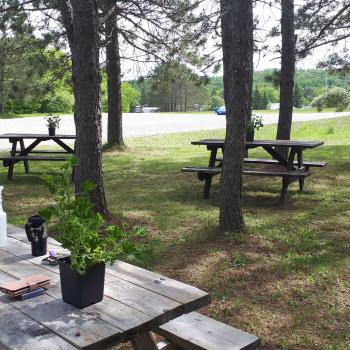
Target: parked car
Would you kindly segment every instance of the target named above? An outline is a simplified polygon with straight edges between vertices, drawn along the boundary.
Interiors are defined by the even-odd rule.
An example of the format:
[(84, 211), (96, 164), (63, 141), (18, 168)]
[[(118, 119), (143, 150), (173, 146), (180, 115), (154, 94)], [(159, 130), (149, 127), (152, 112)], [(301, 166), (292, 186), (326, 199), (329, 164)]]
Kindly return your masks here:
[(223, 106), (219, 107), (216, 111), (216, 114), (219, 115), (226, 115), (226, 110), (225, 106)]

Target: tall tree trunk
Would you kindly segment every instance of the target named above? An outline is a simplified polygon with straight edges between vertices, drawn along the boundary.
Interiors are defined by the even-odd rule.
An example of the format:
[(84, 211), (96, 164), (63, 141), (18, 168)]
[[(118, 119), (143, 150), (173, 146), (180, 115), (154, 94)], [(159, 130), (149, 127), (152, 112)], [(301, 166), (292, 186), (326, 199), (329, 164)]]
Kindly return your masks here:
[[(108, 18), (106, 22), (106, 34), (107, 44), (106, 49), (107, 69), (108, 106), (108, 122), (107, 141), (109, 146), (120, 146), (124, 145), (122, 123), (122, 109), (121, 86), (121, 69), (118, 34), (117, 19), (117, 15), (114, 11)], [(115, 0), (106, 0), (107, 5), (107, 9), (110, 9), (115, 4)]]
[(242, 211), (242, 175), (245, 146), (246, 123), (251, 113), (251, 100), (253, 65), (253, 21), (252, 0), (220, 0), (222, 17), (221, 21), (223, 54), (224, 80), (224, 98), (227, 111), (226, 120), (226, 133), (221, 184), (220, 207), (220, 228), (225, 231), (242, 231), (244, 227), (244, 221)]
[(294, 14), (294, 0), (282, 0), (281, 30), (282, 38), (282, 51), (281, 64), (280, 87), (280, 107), (277, 134), (276, 139), (290, 140), (291, 131), (293, 108), (294, 75), (295, 71), (295, 37)]
[(83, 1), (77, 0), (65, 0), (60, 2), (60, 7), (63, 20), (66, 30), (72, 55), (72, 73), (75, 101), (76, 148), (75, 148), (79, 163), (75, 170), (74, 177), (75, 181), (76, 193), (80, 193), (83, 182), (90, 181), (94, 183), (96, 187), (90, 194), (95, 210), (105, 215), (108, 213), (104, 190), (102, 172), (102, 144), (100, 100), (101, 96), (100, 83), (101, 79), (99, 66), (98, 31), (98, 18), (97, 5), (95, 0), (87, 0)]

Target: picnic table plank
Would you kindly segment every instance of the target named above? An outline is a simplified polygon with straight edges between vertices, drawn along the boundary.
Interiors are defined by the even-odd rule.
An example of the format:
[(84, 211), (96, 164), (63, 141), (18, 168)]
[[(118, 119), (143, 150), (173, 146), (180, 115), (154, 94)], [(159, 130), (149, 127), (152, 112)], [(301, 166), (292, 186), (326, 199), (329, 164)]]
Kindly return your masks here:
[[(10, 225), (8, 225), (8, 244), (0, 250), (0, 274), (6, 273), (13, 278), (20, 278), (39, 273), (46, 275), (50, 278), (51, 286), (44, 295), (26, 302), (14, 302), (11, 306), (28, 315), (59, 336), (66, 341), (81, 349), (99, 349), (130, 340), (136, 342), (141, 339), (142, 334), (146, 336), (149, 331), (154, 330), (166, 322), (183, 314), (185, 310), (192, 311), (197, 308), (195, 299), (189, 298), (182, 303), (176, 301), (166, 295), (166, 290), (159, 294), (150, 287), (142, 287), (150, 283), (149, 279), (155, 277), (151, 272), (149, 276), (148, 271), (137, 268), (138, 273), (144, 271), (148, 277), (144, 280), (137, 282), (137, 277), (133, 276), (129, 282), (126, 274), (128, 270), (131, 274), (132, 269), (128, 268), (122, 272), (120, 276), (113, 270), (112, 272), (107, 269), (105, 283), (105, 297), (101, 302), (90, 306), (81, 311), (67, 304), (62, 302), (59, 279), (58, 266), (41, 265), (41, 257), (32, 257), (30, 253), (30, 246), (23, 229)], [(61, 322), (72, 322), (72, 330), (77, 329), (77, 323), (79, 319), (85, 325), (80, 336), (87, 336), (82, 340), (76, 341), (74, 337), (75, 333), (69, 329), (61, 328)], [(93, 322), (97, 322), (97, 327), (107, 325), (105, 333), (101, 333), (101, 337), (97, 338), (92, 334), (88, 337), (88, 330), (94, 326)], [(47, 240), (49, 249), (53, 243), (57, 252), (62, 251), (62, 246), (52, 238)], [(45, 314), (53, 308), (55, 309), (51, 318)], [(155, 274), (158, 279), (168, 280), (161, 275)], [(203, 300), (210, 300), (203, 291)], [(173, 294), (169, 284), (169, 295)], [(128, 266), (128, 263), (121, 263), (121, 266)], [(35, 308), (34, 317), (31, 316)], [(39, 303), (35, 304), (37, 298)], [(198, 289), (194, 288), (198, 294)], [(78, 314), (74, 313), (76, 309)], [(59, 321), (55, 322), (58, 317)]]
[(112, 266), (107, 268), (108, 273), (132, 283), (135, 283), (144, 288), (165, 296), (179, 303), (188, 303), (192, 301), (196, 304), (195, 307), (199, 308), (206, 305), (210, 302), (210, 296), (205, 292), (195, 287), (186, 284), (163, 276), (154, 272), (142, 269), (136, 266), (128, 264), (122, 261), (118, 261)]
[[(201, 300), (198, 304), (194, 297), (190, 296), (183, 301), (184, 305), (165, 296), (159, 295), (151, 290), (141, 287), (142, 283), (137, 283), (137, 279), (130, 278), (134, 283), (126, 280), (127, 276), (123, 273), (119, 274), (125, 279), (120, 278), (109, 273), (111, 269), (107, 269), (105, 284), (105, 297), (102, 302), (91, 306), (84, 310), (121, 329), (130, 334), (134, 334), (141, 325), (143, 329), (150, 330), (157, 326), (186, 312), (199, 308), (199, 303), (207, 305), (210, 298), (207, 293), (201, 291), (191, 286)], [(29, 251), (29, 246), (28, 242), (24, 242), (24, 231), (13, 227), (9, 231), (8, 244), (3, 249), (14, 256), (7, 256), (10, 267), (3, 266), (0, 255), (0, 270), (7, 270), (16, 277), (21, 278), (31, 273), (39, 273), (46, 274), (50, 279), (53, 286), (46, 292), (57, 298), (61, 298), (59, 282), (58, 267), (49, 265), (41, 265), (41, 261), (42, 257), (32, 257)], [(171, 285), (175, 285), (176, 281), (165, 278), (158, 274), (153, 273), (136, 267), (139, 276), (141, 276), (143, 270), (146, 274), (148, 279), (157, 280), (170, 281), (168, 288), (171, 295), (176, 294), (170, 292)], [(131, 271), (132, 265), (118, 261), (118, 264), (125, 267), (124, 271)], [(20, 269), (10, 268), (18, 264), (22, 265)], [(25, 259), (27, 264), (22, 261), (17, 259)], [(117, 271), (113, 270), (113, 274), (118, 275)], [(180, 290), (187, 290), (183, 286)], [(182, 286), (185, 284), (178, 282)], [(12, 237), (16, 235), (16, 239)], [(30, 264), (34, 264), (33, 268)]]
[[(70, 305), (62, 302), (47, 294), (45, 294), (37, 298), (23, 300), (11, 299), (10, 297), (3, 295), (0, 297), (2, 302), (6, 301), (13, 308), (33, 320), (71, 344), (76, 344), (78, 349), (95, 349), (96, 344), (103, 346), (108, 345), (110, 341), (109, 338), (117, 336), (122, 331), (93, 316)], [(1, 275), (5, 274), (2, 271)], [(2, 252), (0, 253), (1, 258)]]
[(53, 135), (43, 134), (23, 133), (7, 133), (3, 134), (0, 134), (0, 139), (18, 138), (21, 139), (38, 139), (36, 138), (43, 139), (75, 139), (77, 135), (59, 134)]
[[(160, 316), (164, 319), (168, 320), (181, 314), (182, 305), (179, 303), (151, 291), (143, 289), (142, 287), (106, 273), (105, 280), (105, 295), (117, 301), (154, 318)], [(45, 265), (41, 265), (41, 261), (43, 257), (32, 257), (29, 251), (30, 245), (24, 242), (16, 240), (8, 236), (8, 244), (2, 249), (10, 254), (5, 261), (10, 263), (4, 267), (2, 258), (4, 254), (0, 255), (0, 270), (8, 271), (16, 277), (22, 278), (29, 274), (45, 274), (49, 277), (51, 281), (59, 283), (59, 271), (57, 266)]]
[(7, 304), (0, 303), (0, 312), (1, 316), (0, 321), (0, 349), (20, 350), (70, 350), (77, 349), (49, 330), (42, 325), (34, 321), (29, 317)]
[[(119, 298), (118, 300), (132, 307), (142, 307), (141, 311), (149, 315), (156, 316), (161, 313), (167, 308), (176, 308), (180, 304), (184, 304), (185, 312), (192, 311), (210, 303), (210, 298), (209, 294), (197, 288), (161, 275), (135, 266), (121, 261), (116, 261), (113, 266), (108, 266), (106, 270), (106, 294), (113, 298)], [(10, 239), (8, 246), (3, 248), (17, 255), (20, 247), (23, 252), (27, 249), (29, 244), (25, 236), (24, 230), (12, 227), (9, 234), (10, 237), (15, 237), (26, 243), (24, 245)], [(28, 252), (28, 256), (21, 256), (36, 264), (41, 264), (41, 257), (32, 257)], [(52, 242), (59, 245), (54, 248), (59, 252), (68, 253), (68, 251), (63, 249), (56, 240), (52, 239), (48, 242), (49, 249)], [(155, 293), (167, 298), (158, 297), (158, 304), (152, 305)], [(46, 265), (44, 266), (56, 272), (58, 267)], [(116, 281), (110, 276), (118, 277), (118, 287), (112, 284)], [(141, 292), (143, 296), (143, 300), (139, 300)], [(129, 297), (125, 299), (126, 294)], [(124, 296), (123, 300), (119, 299)]]
[[(306, 148), (315, 148), (324, 144), (324, 142), (320, 141), (314, 141), (292, 140), (262, 140), (258, 140), (250, 141), (245, 142), (247, 147), (260, 147), (258, 146), (265, 147), (285, 147)], [(204, 139), (200, 140), (191, 142), (192, 145), (205, 145), (216, 146), (220, 148), (224, 146), (225, 140), (223, 139)]]
[[(0, 321), (0, 349), (6, 348), (4, 349), (21, 350), (30, 350), (34, 349), (43, 350), (70, 350), (77, 349), (49, 330), (39, 323), (33, 320), (18, 310), (11, 306), (11, 299), (7, 297), (4, 293), (0, 292), (0, 312), (1, 316)], [(3, 272), (0, 272), (0, 284), (11, 282), (15, 280), (15, 278)]]
[[(146, 314), (119, 302), (118, 302), (106, 295), (100, 303), (89, 306), (83, 310), (122, 330), (128, 332), (128, 334), (135, 333), (140, 326), (148, 329), (152, 329), (158, 324), (153, 319), (153, 317)], [(9, 273), (18, 278), (28, 276), (28, 274), (40, 273), (49, 277), (51, 285), (46, 293), (58, 299), (61, 299), (61, 294), (60, 283), (57, 266), (47, 265), (40, 265), (42, 257), (32, 257), (26, 254), (21, 257), (29, 259), (28, 264), (22, 264), (22, 268), (15, 273), (14, 271), (10, 269)], [(6, 248), (8, 252), (13, 250), (16, 246), (16, 242), (12, 242), (13, 239), (10, 238)], [(25, 243), (17, 241), (17, 249), (22, 250)], [(14, 260), (8, 257), (8, 261), (12, 264), (17, 264), (18, 260)], [(39, 265), (40, 269), (41, 270), (33, 269), (30, 264)], [(0, 271), (6, 269), (0, 265)]]

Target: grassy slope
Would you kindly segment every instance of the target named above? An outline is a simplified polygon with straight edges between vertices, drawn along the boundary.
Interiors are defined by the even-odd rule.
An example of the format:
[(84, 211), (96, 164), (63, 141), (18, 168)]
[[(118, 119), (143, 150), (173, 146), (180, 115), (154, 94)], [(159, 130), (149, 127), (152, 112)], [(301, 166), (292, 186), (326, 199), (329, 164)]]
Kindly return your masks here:
[[(223, 137), (223, 130), (208, 131), (129, 139), (126, 151), (107, 152), (104, 156), (105, 185), (110, 209), (125, 221), (148, 224), (150, 231), (149, 256), (144, 259), (154, 269), (209, 291), (214, 301), (204, 312), (213, 317), (261, 336), (264, 343), (262, 349), (346, 350), (350, 348), (349, 290), (350, 170), (350, 117), (323, 121), (293, 124), (293, 139), (324, 140), (325, 146), (305, 152), (305, 159), (329, 161), (329, 165), (323, 169), (314, 170), (312, 176), (306, 180), (305, 193), (298, 193), (296, 184), (292, 184), (287, 205), (283, 208), (276, 206), (280, 188), (280, 180), (246, 177), (243, 196), (247, 234), (216, 237), (219, 199), (218, 177), (214, 179), (211, 200), (202, 200), (202, 185), (193, 174), (180, 174), (181, 166), (207, 164), (209, 152), (203, 147), (189, 145), (190, 141), (202, 138)], [(16, 166), (13, 184), (5, 182), (6, 169), (0, 169), (0, 183), (5, 183), (4, 204), (11, 222), (23, 223), (26, 217), (49, 203), (49, 197), (38, 177), (39, 170), (46, 169), (54, 171), (58, 164), (33, 163), (31, 175), (24, 175), (20, 164)], [(258, 138), (274, 138), (276, 126), (267, 126), (258, 134)], [(253, 151), (250, 156), (265, 156), (261, 151)]]

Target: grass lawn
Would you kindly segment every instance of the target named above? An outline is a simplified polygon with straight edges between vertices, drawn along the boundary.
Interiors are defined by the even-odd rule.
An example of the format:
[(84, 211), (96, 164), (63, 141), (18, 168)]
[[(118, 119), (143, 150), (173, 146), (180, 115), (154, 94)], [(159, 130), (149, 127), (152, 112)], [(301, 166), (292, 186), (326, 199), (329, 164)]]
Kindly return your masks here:
[[(4, 112), (0, 113), (0, 119), (13, 119), (20, 118), (33, 117), (46, 116), (49, 114), (47, 113), (34, 113), (26, 114), (24, 113), (18, 114), (7, 112)], [(53, 115), (67, 114), (68, 113), (50, 113)], [(73, 112), (69, 113), (68, 114), (73, 114), (71, 113)]]
[[(10, 119), (30, 117), (34, 117), (45, 116), (49, 113), (44, 113), (18, 114), (4, 112), (0, 114), (0, 119)], [(215, 114), (215, 111), (190, 111), (186, 112), (161, 112), (156, 114), (176, 115), (191, 114), (191, 115), (195, 114), (202, 115)], [(308, 109), (294, 109), (294, 113), (319, 113), (316, 108), (310, 108)], [(278, 115), (279, 111), (277, 110), (256, 110), (252, 112), (255, 113), (274, 114)], [(63, 112), (61, 113), (50, 113), (53, 115), (73, 115), (73, 112)], [(321, 112), (335, 112), (335, 108), (326, 108)], [(344, 111), (350, 111), (350, 106)]]
[[(223, 137), (224, 130), (187, 133), (127, 139), (128, 148), (124, 151), (111, 151), (104, 154), (105, 187), (110, 210), (123, 221), (149, 226), (149, 242), (145, 244), (145, 264), (150, 268), (208, 291), (213, 296), (213, 302), (203, 312), (219, 320), (260, 336), (263, 342), (261, 349), (350, 350), (350, 286), (349, 282), (350, 248), (350, 117), (312, 122), (294, 123), (293, 128), (293, 139), (324, 140), (325, 146), (305, 152), (305, 159), (326, 161), (330, 164), (324, 169), (315, 169), (306, 181), (304, 194), (297, 192), (297, 184), (291, 185), (287, 203), (283, 208), (276, 206), (281, 186), (279, 179), (245, 177), (243, 197), (247, 230), (246, 234), (218, 235), (219, 183), (215, 177), (210, 200), (202, 199), (202, 185), (193, 174), (181, 174), (180, 168), (187, 165), (206, 165), (209, 154), (205, 147), (191, 146), (190, 141), (202, 138)], [(11, 223), (23, 224), (27, 217), (50, 203), (49, 196), (38, 175), (44, 170), (54, 172), (59, 163), (32, 163), (32, 173), (26, 176), (20, 164), (16, 165), (13, 183), (6, 183), (6, 169), (0, 169), (0, 183), (5, 185), (4, 204)], [(268, 125), (258, 132), (257, 138), (274, 139), (276, 125)], [(250, 156), (267, 156), (261, 151), (255, 150)]]
[[(301, 113), (303, 114), (308, 113), (320, 113), (325, 112), (327, 113), (332, 112), (336, 112), (336, 108), (324, 108), (322, 112), (318, 112), (316, 108), (300, 109), (294, 108), (293, 114), (294, 113), (298, 114)], [(161, 112), (158, 114), (175, 114), (173, 115), (182, 114), (200, 114), (198, 115), (205, 114), (211, 114), (209, 113), (215, 114), (215, 112), (213, 111), (190, 111), (186, 112)], [(279, 111), (280, 110), (254, 110), (253, 113), (257, 113), (257, 114), (261, 113), (266, 114), (274, 114), (278, 115)], [(344, 111), (345, 112), (350, 112), (350, 106)]]

